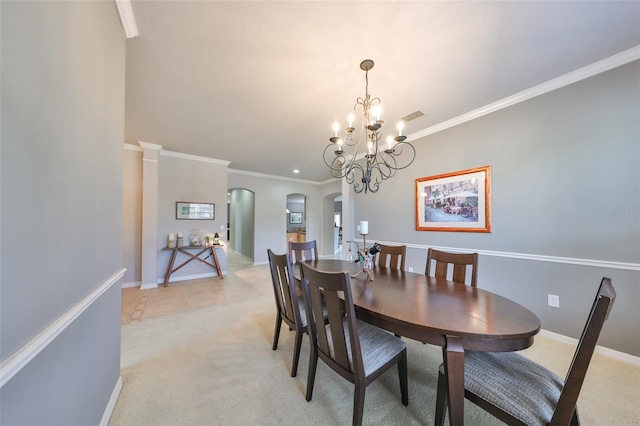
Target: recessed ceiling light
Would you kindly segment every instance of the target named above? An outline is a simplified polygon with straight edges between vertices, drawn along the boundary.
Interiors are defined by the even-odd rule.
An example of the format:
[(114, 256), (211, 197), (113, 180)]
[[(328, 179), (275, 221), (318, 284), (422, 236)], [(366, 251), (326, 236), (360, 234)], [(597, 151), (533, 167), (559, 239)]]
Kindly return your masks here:
[(294, 168), (293, 173), (297, 174), (301, 172), (297, 169), (295, 169)]

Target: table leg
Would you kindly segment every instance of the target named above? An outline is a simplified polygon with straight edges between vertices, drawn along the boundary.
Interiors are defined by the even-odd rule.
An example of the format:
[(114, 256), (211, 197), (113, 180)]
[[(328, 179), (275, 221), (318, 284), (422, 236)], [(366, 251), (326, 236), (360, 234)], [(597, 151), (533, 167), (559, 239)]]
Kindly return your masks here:
[(177, 253), (178, 249), (174, 249), (173, 248), (172, 253), (165, 277), (164, 283), (163, 285), (165, 288), (168, 284)]
[(443, 350), (445, 369), (448, 382), (448, 404), (450, 425), (463, 425), (464, 421), (464, 350), (462, 344), (462, 340), (458, 337), (446, 336), (446, 345)]
[(213, 260), (213, 262), (215, 265), (215, 269), (217, 270), (219, 278), (223, 280), (223, 276), (215, 249), (217, 248), (213, 246), (211, 248), (211, 252)]

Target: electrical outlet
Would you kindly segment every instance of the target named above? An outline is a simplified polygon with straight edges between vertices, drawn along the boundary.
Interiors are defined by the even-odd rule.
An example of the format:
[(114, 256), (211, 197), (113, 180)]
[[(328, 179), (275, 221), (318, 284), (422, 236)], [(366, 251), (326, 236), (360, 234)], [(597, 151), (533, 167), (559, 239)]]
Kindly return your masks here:
[(548, 294), (548, 306), (559, 308), (559, 304), (560, 304), (558, 295)]
[(409, 267), (408, 270), (409, 272), (413, 272), (413, 267)]

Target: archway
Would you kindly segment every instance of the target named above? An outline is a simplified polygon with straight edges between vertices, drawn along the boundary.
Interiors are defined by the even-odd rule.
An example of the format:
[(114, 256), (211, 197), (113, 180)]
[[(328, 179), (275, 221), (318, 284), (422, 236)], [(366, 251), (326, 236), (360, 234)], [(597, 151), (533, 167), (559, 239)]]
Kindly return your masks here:
[(323, 212), (322, 219), (322, 232), (324, 244), (321, 251), (325, 255), (330, 255), (336, 257), (340, 257), (342, 233), (342, 193), (332, 193), (327, 195), (323, 198), (322, 205)]
[(289, 242), (305, 242), (307, 229), (306, 222), (307, 218), (306, 211), (307, 199), (306, 195), (298, 193), (287, 194), (286, 208), (285, 212), (286, 218), (286, 237), (287, 251)]
[(228, 249), (243, 257), (249, 259), (252, 263), (254, 258), (255, 222), (255, 195), (252, 191), (242, 188), (233, 188), (228, 190), (227, 211), (228, 220), (227, 229)]

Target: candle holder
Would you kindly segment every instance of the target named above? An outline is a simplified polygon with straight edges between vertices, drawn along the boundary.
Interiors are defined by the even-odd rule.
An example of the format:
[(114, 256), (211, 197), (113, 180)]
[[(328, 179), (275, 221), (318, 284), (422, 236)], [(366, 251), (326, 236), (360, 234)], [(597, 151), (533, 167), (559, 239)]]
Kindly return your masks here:
[(374, 270), (373, 272), (374, 264), (373, 259), (374, 255), (379, 252), (379, 246), (376, 242), (369, 250), (366, 246), (366, 234), (360, 234), (363, 238), (363, 248), (361, 251), (356, 241), (354, 241), (358, 247), (358, 260), (355, 262), (362, 262), (362, 270), (355, 274), (350, 277), (354, 278), (363, 273), (364, 273), (368, 281), (374, 281)]

